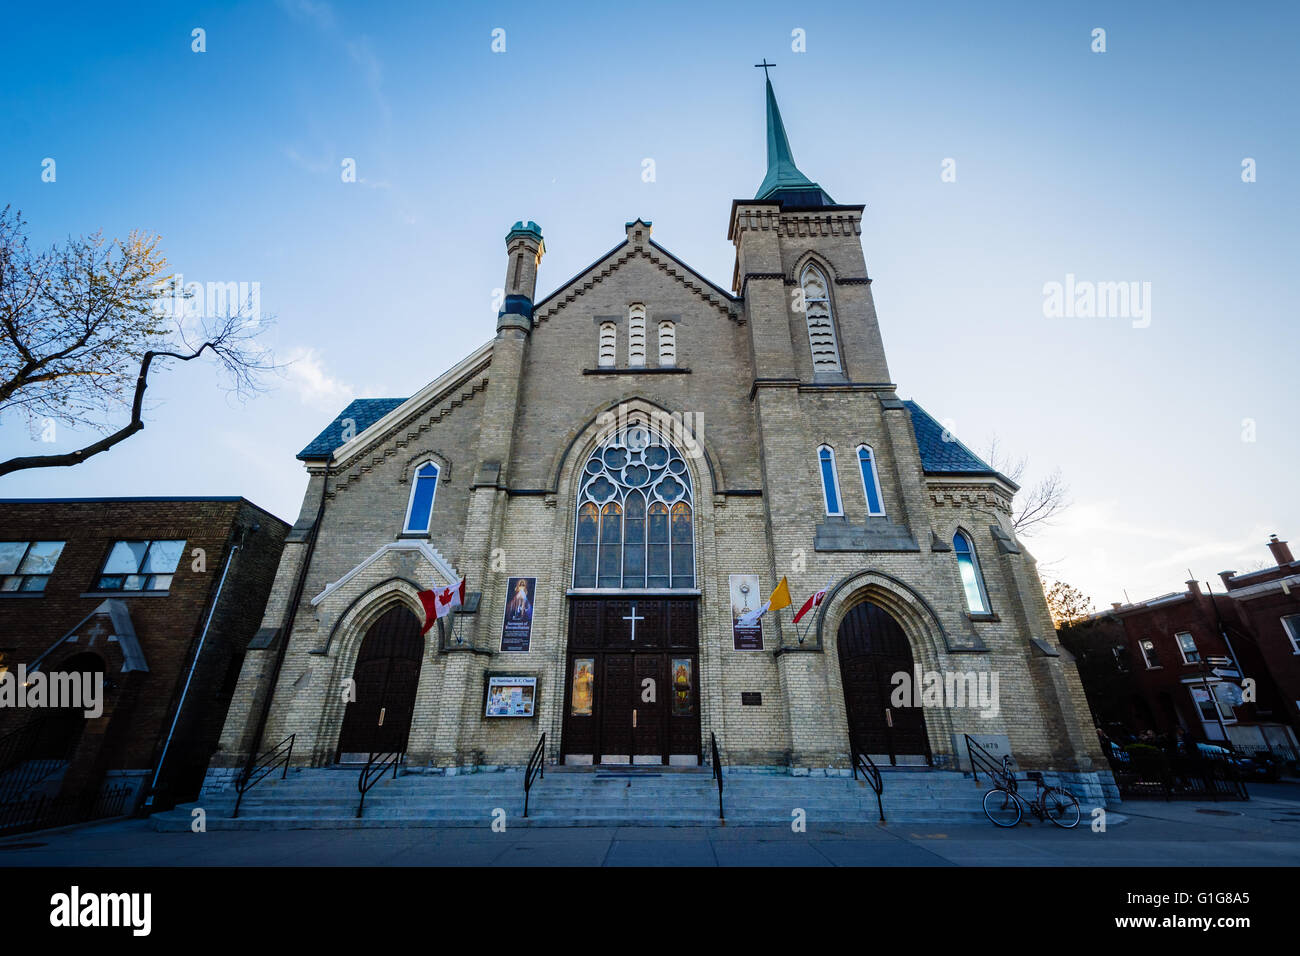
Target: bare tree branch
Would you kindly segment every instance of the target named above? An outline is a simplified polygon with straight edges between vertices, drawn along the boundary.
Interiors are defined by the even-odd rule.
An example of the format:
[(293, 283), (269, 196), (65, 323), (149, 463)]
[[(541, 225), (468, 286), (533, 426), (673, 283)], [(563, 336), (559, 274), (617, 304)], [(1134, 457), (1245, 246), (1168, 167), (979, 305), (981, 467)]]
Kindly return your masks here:
[[(1068, 496), (1068, 487), (1059, 468), (1026, 489), (1022, 487), (1017, 496), (1012, 520), (1013, 530), (1018, 537), (1031, 535), (1051, 524), (1071, 503)], [(989, 444), (985, 459), (990, 466), (1018, 484), (1027, 469), (1028, 461), (1025, 457), (1012, 461), (1002, 450), (995, 434)]]
[[(269, 323), (251, 314), (252, 302), (238, 303), (223, 316), (210, 316), (168, 315), (170, 306), (182, 301), (163, 277), (166, 264), (157, 237), (132, 232), (126, 240), (107, 242), (99, 235), (68, 241), (36, 255), (29, 250), (22, 216), (7, 207), (0, 211), (0, 419), (8, 413), (24, 416), (33, 430), (41, 421), (60, 421), (74, 428), (86, 427), (103, 432), (105, 437), (73, 452), (19, 457), (0, 463), (0, 475), (24, 469), (73, 465), (109, 449), (144, 428), (144, 398), (151, 373), (173, 361), (184, 363), (208, 355), (216, 361), (230, 390), (243, 398), (262, 389), (263, 374), (277, 369), (272, 356), (254, 341)], [(115, 428), (110, 421), (129, 406), (130, 422)]]

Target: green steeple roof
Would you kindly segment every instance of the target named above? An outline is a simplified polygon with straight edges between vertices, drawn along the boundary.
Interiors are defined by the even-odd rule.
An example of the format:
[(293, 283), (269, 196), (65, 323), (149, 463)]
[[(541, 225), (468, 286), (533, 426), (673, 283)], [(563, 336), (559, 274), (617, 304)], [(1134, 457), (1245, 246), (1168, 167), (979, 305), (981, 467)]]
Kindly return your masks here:
[(769, 77), (766, 82), (767, 134), (767, 174), (759, 188), (755, 199), (782, 199), (801, 206), (834, 205), (834, 201), (821, 187), (803, 174), (795, 165), (788, 139)]

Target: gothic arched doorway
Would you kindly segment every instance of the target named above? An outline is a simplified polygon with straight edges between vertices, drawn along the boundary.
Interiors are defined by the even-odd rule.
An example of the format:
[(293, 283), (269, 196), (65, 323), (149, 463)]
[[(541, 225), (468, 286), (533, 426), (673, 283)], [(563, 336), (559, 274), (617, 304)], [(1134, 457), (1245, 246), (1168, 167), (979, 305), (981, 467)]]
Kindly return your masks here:
[(367, 759), (371, 753), (401, 752), (406, 749), (412, 719), (424, 645), (419, 619), (403, 605), (384, 613), (369, 629), (360, 647), (354, 668), (355, 699), (349, 702), (344, 713), (338, 748), (338, 760)]
[(902, 672), (913, 681), (914, 663), (909, 642), (902, 628), (886, 610), (868, 601), (860, 603), (851, 608), (837, 629), (837, 643), (851, 745), (855, 752), (866, 752), (879, 764), (884, 757), (891, 765), (929, 762), (929, 744), (923, 711), (920, 706), (897, 708), (891, 706), (892, 675)]

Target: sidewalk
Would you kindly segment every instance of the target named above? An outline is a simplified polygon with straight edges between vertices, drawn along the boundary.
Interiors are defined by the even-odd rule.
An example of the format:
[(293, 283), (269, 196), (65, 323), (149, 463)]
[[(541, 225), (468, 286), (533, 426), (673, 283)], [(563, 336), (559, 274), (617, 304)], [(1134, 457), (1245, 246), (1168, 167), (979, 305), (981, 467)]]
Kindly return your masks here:
[(1001, 831), (990, 825), (819, 826), (810, 820), (807, 833), (793, 833), (789, 827), (666, 828), (624, 827), (561, 829), (510, 828), (499, 834), (486, 827), (443, 829), (232, 831), (158, 833), (144, 820), (121, 821), (56, 832), (26, 834), (0, 840), (0, 867), (45, 866), (529, 866), (685, 865), (690, 866), (955, 866), (968, 865), (1049, 866), (1148, 866), (1300, 866), (1300, 785), (1254, 785), (1250, 802), (1195, 802), (1129, 801), (1109, 815), (1106, 832), (1093, 832), (1088, 815), (1075, 831), (1063, 831), (1042, 823)]

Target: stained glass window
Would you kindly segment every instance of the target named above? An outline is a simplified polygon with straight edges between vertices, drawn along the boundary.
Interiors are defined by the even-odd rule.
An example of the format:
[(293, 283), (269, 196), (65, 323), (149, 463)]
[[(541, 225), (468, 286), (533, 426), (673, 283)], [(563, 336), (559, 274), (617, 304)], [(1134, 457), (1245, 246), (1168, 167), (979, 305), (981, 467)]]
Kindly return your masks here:
[(693, 486), (685, 459), (675, 446), (647, 424), (636, 423), (609, 437), (589, 457), (579, 478), (573, 584), (577, 588), (657, 588), (694, 589)]

